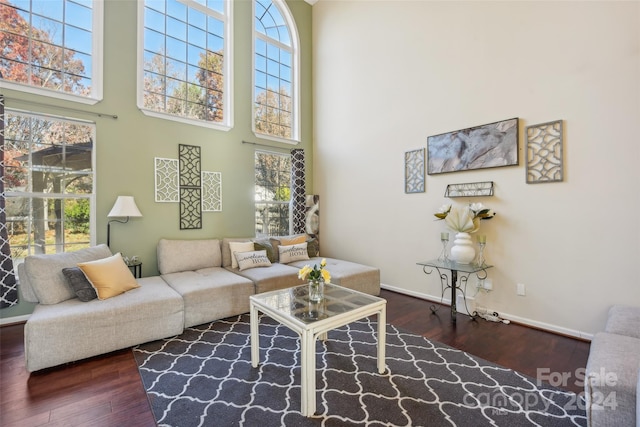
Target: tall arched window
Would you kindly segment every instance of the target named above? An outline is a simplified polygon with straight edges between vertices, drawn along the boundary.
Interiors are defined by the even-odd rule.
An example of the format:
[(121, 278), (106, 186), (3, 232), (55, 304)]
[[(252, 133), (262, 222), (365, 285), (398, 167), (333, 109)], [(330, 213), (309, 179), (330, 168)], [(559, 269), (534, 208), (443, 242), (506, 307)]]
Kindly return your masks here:
[(253, 131), (259, 136), (291, 143), (299, 142), (299, 40), (292, 14), (283, 0), (254, 0), (254, 64), (253, 105)]
[(230, 44), (231, 24), (231, 0), (145, 0), (139, 2), (139, 60), (138, 106), (145, 114), (224, 130), (230, 129), (232, 125), (231, 87), (232, 63)]

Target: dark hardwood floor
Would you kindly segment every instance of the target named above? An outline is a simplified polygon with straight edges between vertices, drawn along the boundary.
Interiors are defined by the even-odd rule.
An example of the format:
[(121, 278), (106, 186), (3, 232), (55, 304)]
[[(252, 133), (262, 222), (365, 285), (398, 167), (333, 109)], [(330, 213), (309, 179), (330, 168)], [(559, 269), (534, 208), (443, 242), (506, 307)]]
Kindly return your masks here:
[[(26, 372), (24, 362), (23, 325), (11, 325), (0, 328), (0, 426), (8, 427), (13, 426), (156, 426), (131, 351), (127, 349), (67, 365), (30, 374)], [(583, 390), (575, 376), (586, 364), (590, 343), (514, 324), (491, 323), (481, 319), (475, 321), (459, 313), (455, 325), (450, 320), (449, 306), (441, 306), (435, 315), (430, 310), (431, 302), (392, 292), (383, 290), (381, 296), (387, 299), (387, 322), (403, 329), (460, 349), (490, 361), (537, 379), (537, 368), (547, 369), (549, 373), (569, 373), (571, 378), (564, 388), (578, 393)]]

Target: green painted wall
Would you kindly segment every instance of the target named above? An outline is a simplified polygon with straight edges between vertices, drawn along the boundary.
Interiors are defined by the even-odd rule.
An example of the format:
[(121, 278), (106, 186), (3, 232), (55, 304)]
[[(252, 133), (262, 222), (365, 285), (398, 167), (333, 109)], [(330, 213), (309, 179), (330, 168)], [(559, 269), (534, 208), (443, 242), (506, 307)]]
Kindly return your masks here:
[[(143, 276), (157, 275), (156, 246), (159, 238), (192, 239), (254, 235), (253, 196), (253, 162), (256, 145), (242, 144), (242, 140), (275, 146), (277, 152), (287, 152), (295, 146), (259, 139), (251, 132), (252, 36), (252, 3), (248, 0), (233, 1), (234, 33), (234, 128), (227, 132), (213, 130), (144, 116), (136, 107), (137, 3), (133, 0), (105, 0), (104, 100), (94, 106), (84, 106), (3, 89), (7, 99), (7, 108), (30, 109), (34, 111), (92, 120), (97, 124), (96, 156), (97, 226), (97, 243), (106, 243), (107, 215), (118, 195), (133, 195), (143, 215), (125, 224), (113, 224), (111, 231), (111, 250), (129, 256), (138, 255), (143, 262)], [(175, 203), (155, 203), (154, 198), (154, 157), (178, 158), (178, 143), (201, 146), (202, 170), (222, 172), (223, 192), (223, 212), (203, 212), (203, 227), (199, 230), (179, 230), (179, 206)], [(305, 149), (307, 166), (307, 192), (312, 192), (312, 155), (311, 6), (302, 0), (287, 0), (288, 5), (295, 19), (300, 38), (301, 94), (301, 143), (294, 147)], [(31, 101), (96, 112), (116, 114), (119, 119), (103, 118), (52, 108), (30, 105), (19, 100)], [(33, 310), (33, 304), (22, 302), (17, 306), (0, 310), (0, 317), (9, 323), (8, 318), (28, 314)]]

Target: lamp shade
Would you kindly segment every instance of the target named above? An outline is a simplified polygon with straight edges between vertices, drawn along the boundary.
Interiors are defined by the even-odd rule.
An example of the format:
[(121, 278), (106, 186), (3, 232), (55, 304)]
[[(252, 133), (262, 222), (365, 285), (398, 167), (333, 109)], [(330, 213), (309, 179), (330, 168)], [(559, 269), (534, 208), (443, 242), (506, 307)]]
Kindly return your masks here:
[(108, 215), (108, 217), (142, 217), (142, 215), (138, 208), (136, 204), (133, 196), (118, 196), (116, 201)]

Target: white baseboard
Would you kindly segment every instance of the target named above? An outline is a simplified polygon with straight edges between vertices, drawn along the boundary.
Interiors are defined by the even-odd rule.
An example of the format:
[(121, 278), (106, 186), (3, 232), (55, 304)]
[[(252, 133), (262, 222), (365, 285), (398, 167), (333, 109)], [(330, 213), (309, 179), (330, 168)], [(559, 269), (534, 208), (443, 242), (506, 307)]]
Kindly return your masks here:
[[(500, 312), (500, 317), (524, 325), (543, 330), (559, 334), (577, 338), (589, 341), (593, 339), (593, 334), (583, 332), (566, 328), (560, 326), (534, 320), (503, 312)], [(450, 298), (435, 296), (423, 293), (408, 290), (385, 284), (381, 284), (381, 288), (398, 293), (410, 296), (429, 301), (450, 305)], [(24, 315), (0, 319), (0, 326), (18, 323), (24, 323), (29, 319), (30, 315)]]
[[(520, 324), (558, 334), (576, 338), (584, 340), (591, 341), (594, 335), (592, 334), (566, 328), (560, 326), (525, 318), (500, 311), (500, 317)], [(381, 284), (381, 288), (398, 293), (429, 301), (450, 305), (451, 301), (450, 298), (435, 296), (423, 293), (408, 290), (385, 284)]]
[(0, 326), (1, 326), (18, 323), (23, 323), (27, 321), (29, 319), (30, 315), (22, 315), (20, 316), (16, 316), (5, 318), (0, 318)]

